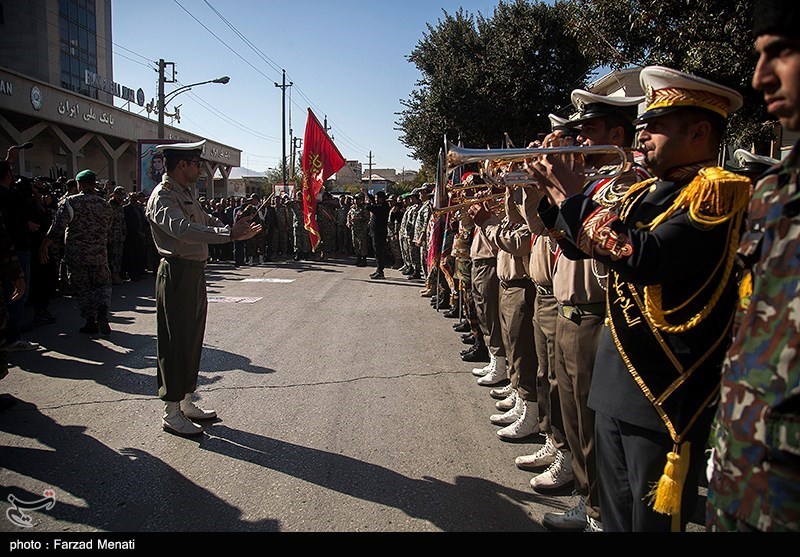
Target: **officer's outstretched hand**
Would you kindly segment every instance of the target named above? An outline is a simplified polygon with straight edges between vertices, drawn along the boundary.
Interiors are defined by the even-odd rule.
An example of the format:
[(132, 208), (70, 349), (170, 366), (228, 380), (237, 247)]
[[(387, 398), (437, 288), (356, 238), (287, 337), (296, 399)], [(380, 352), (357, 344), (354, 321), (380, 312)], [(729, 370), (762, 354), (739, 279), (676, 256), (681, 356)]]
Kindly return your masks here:
[(251, 238), (261, 232), (262, 228), (262, 224), (253, 223), (251, 222), (253, 217), (244, 217), (238, 220), (234, 225), (231, 231), (231, 240), (246, 240)]

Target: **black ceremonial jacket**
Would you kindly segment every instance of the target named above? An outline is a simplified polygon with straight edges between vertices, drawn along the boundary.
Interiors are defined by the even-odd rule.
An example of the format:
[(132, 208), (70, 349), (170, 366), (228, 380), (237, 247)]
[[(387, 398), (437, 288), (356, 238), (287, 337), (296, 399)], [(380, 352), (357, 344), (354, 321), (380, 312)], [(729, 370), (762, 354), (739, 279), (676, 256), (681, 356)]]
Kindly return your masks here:
[(607, 284), (607, 317), (594, 369), (589, 399), (590, 408), (631, 424), (670, 434), (676, 444), (682, 441), (702, 411), (715, 405), (720, 379), (720, 367), (729, 342), (736, 300), (736, 278), (733, 269), (734, 252), (749, 194), (749, 183), (740, 177), (705, 164), (673, 170), (670, 174), (671, 181), (652, 179), (632, 186), (615, 208), (604, 207), (581, 195), (570, 197), (561, 206), (551, 232), (564, 246), (564, 255), (574, 257), (577, 250), (604, 263), (610, 271)]

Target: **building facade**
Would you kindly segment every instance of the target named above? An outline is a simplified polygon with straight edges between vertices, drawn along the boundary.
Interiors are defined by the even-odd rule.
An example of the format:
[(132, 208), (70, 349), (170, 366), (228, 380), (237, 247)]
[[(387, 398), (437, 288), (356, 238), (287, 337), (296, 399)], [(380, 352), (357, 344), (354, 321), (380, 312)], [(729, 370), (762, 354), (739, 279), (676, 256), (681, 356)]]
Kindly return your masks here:
[[(21, 151), (15, 171), (24, 176), (73, 177), (82, 169), (89, 168), (97, 173), (98, 179), (113, 181), (130, 191), (141, 189), (141, 177), (139, 145), (142, 141), (157, 142), (159, 123), (114, 105), (113, 98), (121, 98), (135, 106), (144, 107), (145, 92), (115, 82), (112, 61), (111, 0), (29, 0), (12, 4), (3, 2), (0, 23), (0, 153), (5, 153), (10, 146), (32, 141), (34, 148)], [(224, 188), (217, 196), (227, 194), (227, 180), (231, 170), (240, 165), (241, 153), (239, 149), (208, 140), (204, 155), (211, 162), (205, 163), (197, 192), (214, 197), (216, 188)], [(164, 139), (175, 141), (199, 141), (206, 138), (166, 125)], [(214, 175), (221, 176), (221, 186), (215, 186)]]

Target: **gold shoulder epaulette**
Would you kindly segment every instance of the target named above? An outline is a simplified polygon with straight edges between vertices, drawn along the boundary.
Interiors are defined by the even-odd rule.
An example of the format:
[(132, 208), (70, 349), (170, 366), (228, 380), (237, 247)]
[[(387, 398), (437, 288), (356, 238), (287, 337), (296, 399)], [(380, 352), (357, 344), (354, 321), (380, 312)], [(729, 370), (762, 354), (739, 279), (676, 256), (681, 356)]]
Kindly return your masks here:
[(682, 190), (671, 206), (663, 213), (654, 219), (647, 227), (651, 230), (668, 219), (678, 211), (687, 210), (690, 219), (700, 225), (705, 226), (713, 226), (725, 222), (746, 209), (750, 198), (751, 183), (749, 179), (718, 167), (708, 167), (700, 170), (695, 178), (686, 186)]
[[(655, 327), (662, 331), (672, 333), (680, 333), (692, 328), (708, 316), (723, 294), (732, 272), (738, 246), (739, 232), (749, 202), (751, 189), (749, 179), (717, 167), (708, 167), (699, 171), (698, 175), (683, 189), (669, 209), (654, 219), (646, 228), (652, 230), (680, 210), (688, 210), (689, 219), (701, 226), (710, 227), (730, 221), (728, 232), (727, 248), (721, 257), (716, 270), (708, 278), (705, 284), (675, 308), (667, 310), (662, 305), (662, 285), (653, 285), (644, 287), (645, 301), (645, 313)], [(684, 308), (709, 286), (712, 280), (718, 280), (717, 285), (706, 304), (693, 316), (681, 323), (668, 323), (666, 316)]]

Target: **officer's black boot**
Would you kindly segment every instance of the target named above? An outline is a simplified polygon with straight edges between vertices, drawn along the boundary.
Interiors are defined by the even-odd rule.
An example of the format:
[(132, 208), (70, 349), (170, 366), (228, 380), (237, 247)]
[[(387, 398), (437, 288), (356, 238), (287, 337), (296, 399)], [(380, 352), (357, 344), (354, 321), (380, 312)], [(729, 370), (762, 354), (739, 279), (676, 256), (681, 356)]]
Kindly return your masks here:
[(79, 332), (85, 334), (95, 334), (99, 333), (99, 329), (96, 320), (92, 319), (87, 319), (85, 325), (79, 329)]

